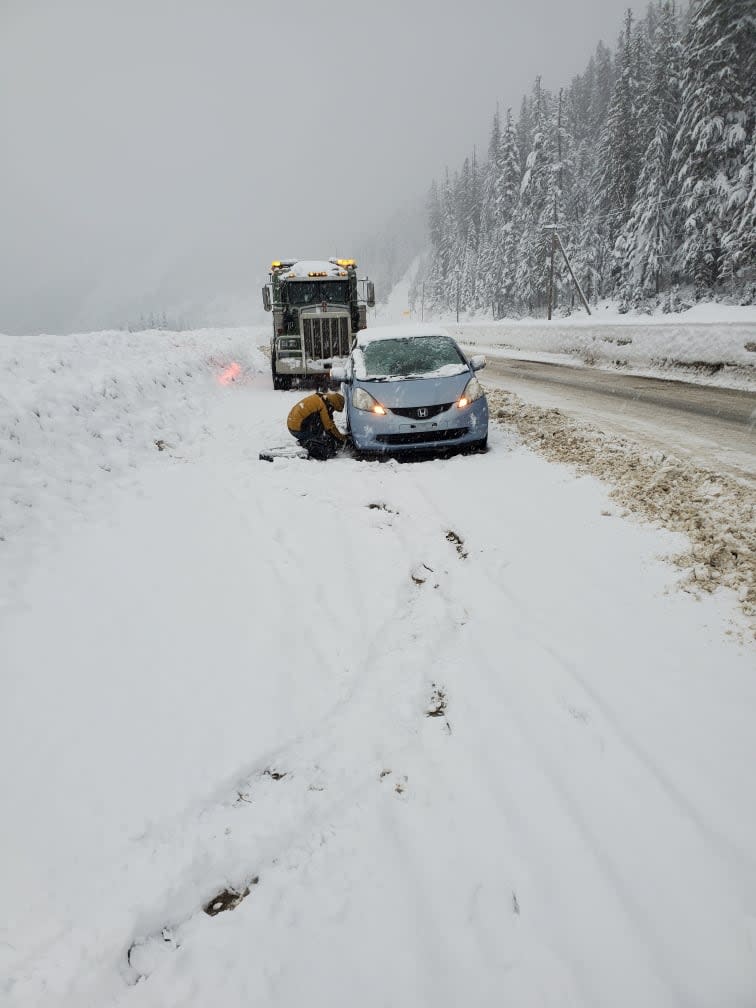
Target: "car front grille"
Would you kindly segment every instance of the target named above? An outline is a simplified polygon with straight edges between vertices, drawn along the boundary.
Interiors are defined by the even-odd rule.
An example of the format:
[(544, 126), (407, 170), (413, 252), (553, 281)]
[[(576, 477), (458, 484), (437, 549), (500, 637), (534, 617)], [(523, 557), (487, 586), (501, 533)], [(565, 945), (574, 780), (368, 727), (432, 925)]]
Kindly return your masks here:
[(469, 433), (469, 427), (447, 429), (420, 431), (408, 433), (377, 435), (375, 440), (388, 445), (406, 445), (443, 442), (459, 439)]
[(422, 420), (426, 419), (430, 419), (449, 409), (454, 403), (446, 403), (437, 405), (406, 408), (399, 408), (391, 407), (389, 412), (403, 417)]
[(324, 315), (316, 317), (307, 316), (303, 318), (303, 331), (305, 352), (308, 357), (315, 360), (323, 360), (335, 357), (347, 357), (350, 351), (349, 320), (347, 316)]

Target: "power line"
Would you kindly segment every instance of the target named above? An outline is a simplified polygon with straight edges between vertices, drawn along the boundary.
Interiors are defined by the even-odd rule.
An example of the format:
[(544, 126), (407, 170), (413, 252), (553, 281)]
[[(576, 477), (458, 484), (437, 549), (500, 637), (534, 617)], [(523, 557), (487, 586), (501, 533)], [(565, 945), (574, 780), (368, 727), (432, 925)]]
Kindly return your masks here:
[[(630, 217), (632, 209), (616, 209), (618, 210), (608, 211), (602, 214), (594, 214), (587, 212), (582, 216), (580, 220), (570, 222), (566, 221), (560, 224), (560, 228), (564, 230), (578, 230), (583, 224), (606, 221), (618, 217)], [(677, 202), (677, 198), (671, 198), (653, 204), (654, 207), (666, 205)]]

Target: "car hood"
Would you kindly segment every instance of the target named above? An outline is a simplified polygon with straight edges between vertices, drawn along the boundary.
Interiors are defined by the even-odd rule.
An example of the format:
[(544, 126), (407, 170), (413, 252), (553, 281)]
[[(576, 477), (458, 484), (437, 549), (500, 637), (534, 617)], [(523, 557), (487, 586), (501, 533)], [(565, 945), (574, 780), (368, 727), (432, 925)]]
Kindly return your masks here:
[(458, 400), (472, 376), (470, 370), (457, 375), (444, 377), (414, 378), (378, 381), (354, 380), (354, 387), (363, 388), (380, 403), (388, 408), (409, 408), (417, 406), (430, 406), (451, 403)]

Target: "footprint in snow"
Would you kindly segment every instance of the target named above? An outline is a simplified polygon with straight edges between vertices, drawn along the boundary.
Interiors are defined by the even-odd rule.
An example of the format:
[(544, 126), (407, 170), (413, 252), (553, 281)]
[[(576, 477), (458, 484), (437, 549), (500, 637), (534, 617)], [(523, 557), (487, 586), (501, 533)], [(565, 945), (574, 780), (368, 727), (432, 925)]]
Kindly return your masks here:
[(457, 552), (461, 559), (467, 559), (468, 555), (464, 548), (464, 540), (459, 534), (452, 530), (448, 530), (445, 536), (446, 540), (454, 544)]

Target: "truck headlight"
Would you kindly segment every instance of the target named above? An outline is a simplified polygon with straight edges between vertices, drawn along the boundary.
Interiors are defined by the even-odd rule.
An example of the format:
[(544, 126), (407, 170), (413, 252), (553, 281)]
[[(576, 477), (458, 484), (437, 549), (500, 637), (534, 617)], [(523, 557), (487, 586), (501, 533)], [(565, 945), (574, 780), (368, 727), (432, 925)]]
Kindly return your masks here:
[(352, 396), (352, 404), (357, 410), (374, 413), (378, 415), (386, 415), (386, 409), (366, 391), (360, 387), (356, 387), (353, 391)]
[(467, 384), (462, 394), (456, 403), (457, 407), (461, 409), (466, 407), (470, 404), (484, 395), (483, 389), (477, 379), (473, 377)]

